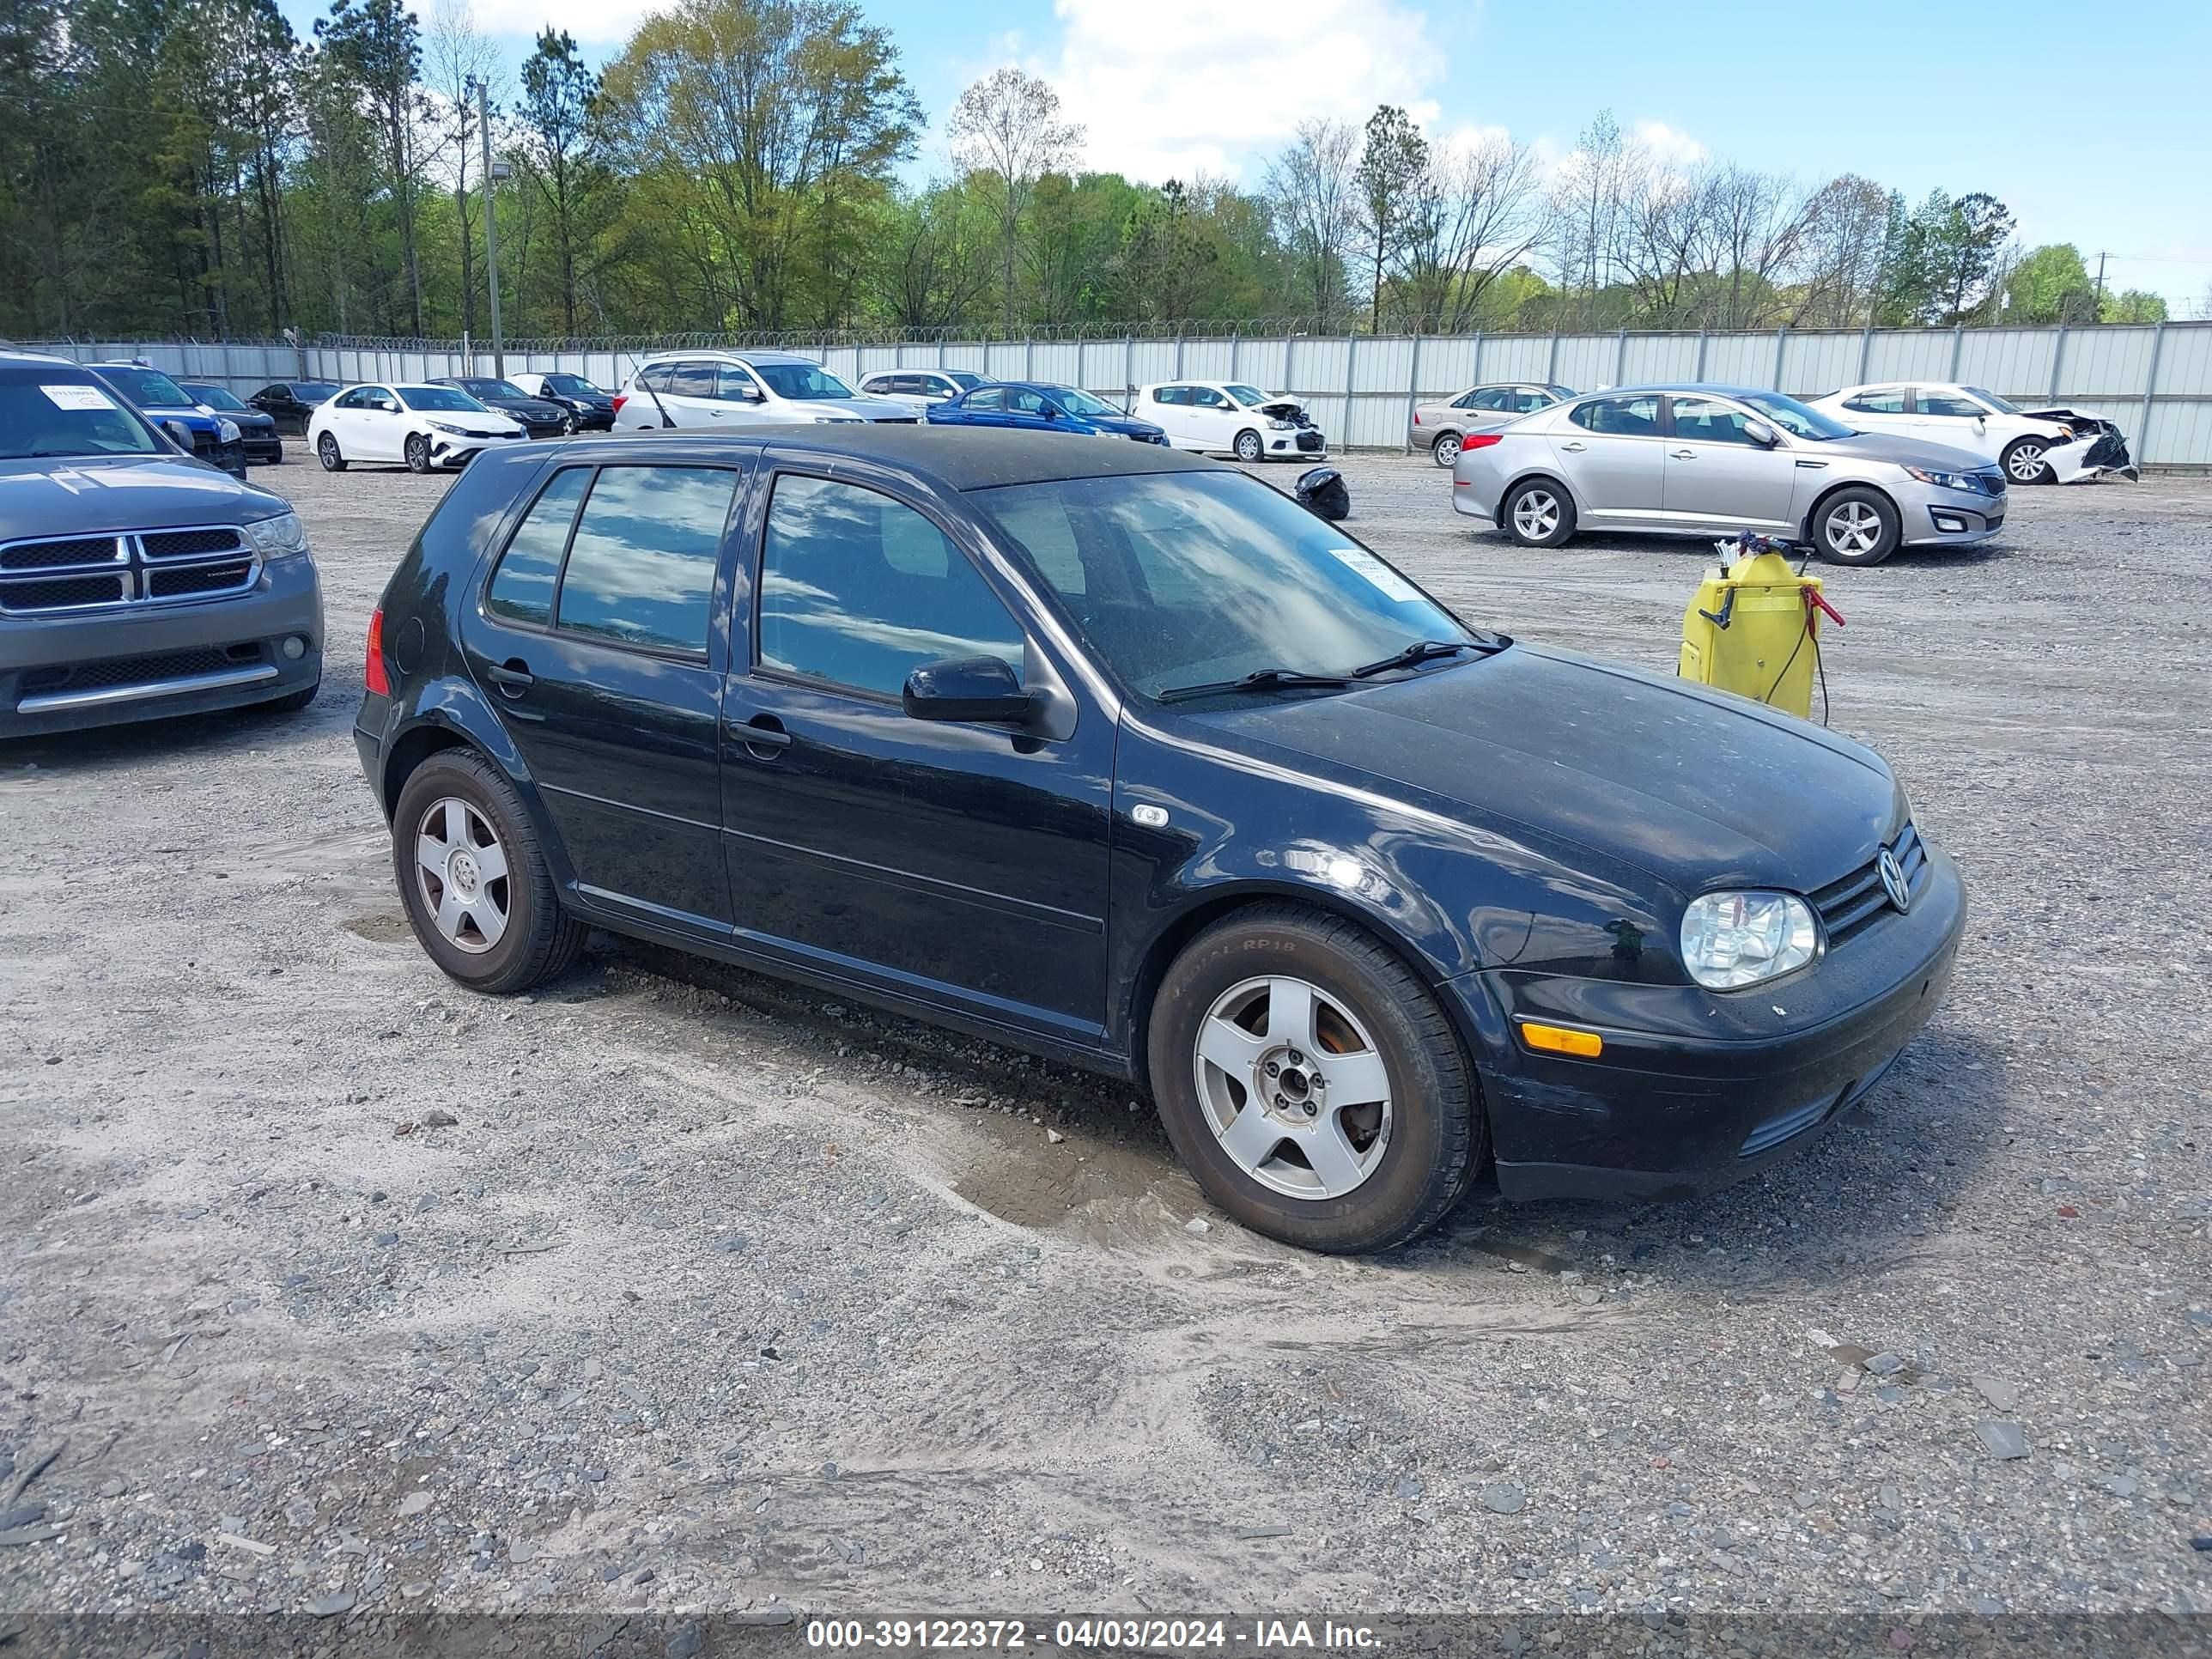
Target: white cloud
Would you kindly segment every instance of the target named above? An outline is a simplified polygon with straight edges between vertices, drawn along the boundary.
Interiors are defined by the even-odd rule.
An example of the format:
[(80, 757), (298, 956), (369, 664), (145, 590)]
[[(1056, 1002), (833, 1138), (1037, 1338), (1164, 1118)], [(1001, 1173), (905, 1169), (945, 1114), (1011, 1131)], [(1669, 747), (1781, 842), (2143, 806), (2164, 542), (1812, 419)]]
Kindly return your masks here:
[(1378, 103), (1399, 104), (1426, 127), (1437, 120), (1438, 106), (1425, 94), (1444, 71), (1443, 49), (1428, 38), (1425, 17), (1390, 0), (1319, 0), (1262, 9), (1205, 0), (1054, 0), (1063, 36), (1057, 51), (1024, 64), (1054, 85), (1068, 116), (1086, 127), (1085, 166), (1152, 182), (1205, 173), (1256, 183), (1266, 158), (1287, 145), (1298, 122), (1327, 117), (1363, 124)]
[(1703, 143), (1692, 137), (1657, 120), (1645, 119), (1635, 122), (1632, 130), (1633, 138), (1662, 164), (1687, 167), (1705, 161), (1711, 153)]

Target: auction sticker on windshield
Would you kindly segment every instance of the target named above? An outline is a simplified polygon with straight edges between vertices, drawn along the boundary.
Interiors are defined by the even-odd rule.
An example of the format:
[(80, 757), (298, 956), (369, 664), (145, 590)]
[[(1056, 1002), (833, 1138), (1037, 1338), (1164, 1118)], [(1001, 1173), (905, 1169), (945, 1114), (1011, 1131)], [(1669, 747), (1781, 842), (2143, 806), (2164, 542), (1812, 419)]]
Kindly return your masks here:
[(1336, 559), (1369, 580), (1370, 584), (1395, 603), (1418, 600), (1422, 597), (1419, 591), (1376, 556), (1362, 550), (1346, 547), (1339, 547), (1328, 550)]
[(89, 386), (72, 384), (50, 385), (41, 384), (40, 389), (46, 398), (58, 408), (67, 410), (94, 411), (115, 409), (115, 404), (100, 389)]

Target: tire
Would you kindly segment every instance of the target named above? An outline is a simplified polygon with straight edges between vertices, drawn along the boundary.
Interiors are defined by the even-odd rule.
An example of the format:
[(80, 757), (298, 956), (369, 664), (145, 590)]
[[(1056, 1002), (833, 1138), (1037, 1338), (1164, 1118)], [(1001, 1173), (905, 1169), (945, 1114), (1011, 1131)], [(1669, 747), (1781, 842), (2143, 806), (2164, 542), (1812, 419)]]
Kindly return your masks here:
[(2003, 450), (2000, 463), (2009, 484), (2031, 485), (2050, 483), (2054, 476), (2054, 471), (2045, 458), (2047, 446), (2041, 438), (2025, 436), (2015, 440)]
[(258, 707), (271, 714), (290, 714), (304, 710), (314, 702), (321, 688), (320, 677), (310, 686), (269, 700)]
[(1431, 458), (1434, 464), (1440, 468), (1449, 469), (1455, 464), (1462, 449), (1462, 434), (1452, 432), (1446, 432), (1438, 435), (1433, 441), (1431, 447)]
[[(1152, 1091), (1172, 1145), (1209, 1199), (1243, 1226), (1289, 1244), (1331, 1254), (1390, 1249), (1427, 1231), (1450, 1212), (1488, 1150), (1475, 1076), (1446, 1017), (1419, 975), (1355, 923), (1301, 905), (1273, 902), (1232, 914), (1192, 940), (1167, 971), (1151, 1008), (1146, 1060)], [(1273, 1109), (1255, 1091), (1278, 1088)]]
[(346, 471), (348, 464), (341, 455), (338, 444), (334, 434), (326, 431), (320, 436), (317, 445), (318, 457), (325, 471), (334, 473)]
[[(581, 950), (589, 929), (563, 909), (539, 840), (514, 787), (494, 766), (471, 750), (455, 748), (435, 752), (409, 776), (400, 792), (393, 823), (393, 867), (409, 921), (427, 954), (451, 979), (488, 995), (515, 994), (568, 970)], [(452, 933), (440, 923), (448, 888), (459, 901), (465, 881), (471, 897), (454, 905)], [(444, 856), (417, 844), (426, 828), (434, 830)], [(487, 851), (500, 854), (501, 874), (488, 873)], [(471, 854), (466, 866), (456, 866), (450, 854), (459, 850)], [(496, 916), (495, 936), (487, 937), (487, 921)]]
[(404, 445), (404, 456), (408, 469), (417, 473), (428, 473), (431, 469), (428, 438), (420, 434), (410, 435)]
[(1533, 478), (1520, 483), (1510, 489), (1502, 506), (1500, 519), (1509, 536), (1523, 546), (1554, 549), (1565, 542), (1575, 533), (1576, 516), (1572, 498), (1564, 488), (1548, 479)]
[(575, 436), (579, 429), (578, 418), (573, 410), (563, 416), (561, 427), (561, 435), (565, 438)]
[(1258, 431), (1248, 428), (1239, 432), (1234, 440), (1233, 453), (1240, 462), (1249, 465), (1259, 463), (1266, 458), (1263, 441)]
[(1881, 492), (1862, 485), (1840, 490), (1820, 501), (1812, 518), (1812, 538), (1825, 562), (1847, 566), (1874, 566), (1883, 562), (1897, 550), (1901, 535), (1899, 517), (1894, 504)]

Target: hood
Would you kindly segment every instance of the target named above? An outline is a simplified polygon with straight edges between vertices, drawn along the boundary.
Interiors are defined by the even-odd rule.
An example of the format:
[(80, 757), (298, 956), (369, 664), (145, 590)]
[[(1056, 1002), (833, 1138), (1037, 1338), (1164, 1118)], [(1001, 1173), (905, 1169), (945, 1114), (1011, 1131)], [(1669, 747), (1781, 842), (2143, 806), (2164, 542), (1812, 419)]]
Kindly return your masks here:
[(462, 428), (473, 435), (501, 435), (521, 429), (521, 423), (502, 410), (482, 415), (462, 411), (423, 411), (425, 419)]
[(1903, 798), (1887, 765), (1869, 750), (1747, 700), (1541, 647), (1516, 645), (1492, 656), (1340, 695), (1305, 699), (1253, 699), (1191, 717), (1258, 745), (1291, 752), (1475, 824), (1512, 825), (1576, 842), (1641, 868), (1686, 895), (1719, 885), (1767, 886), (1808, 892), (1862, 868), (1899, 825)]
[(1807, 442), (1808, 454), (1832, 453), (1875, 460), (1966, 472), (1989, 470), (1994, 464), (1985, 457), (1971, 452), (1911, 438), (1870, 433), (1858, 433), (1850, 438)]
[(561, 405), (547, 399), (528, 397), (519, 398), (501, 397), (493, 398), (479, 398), (494, 410), (521, 417), (543, 422), (561, 420), (568, 411)]
[(0, 463), (0, 539), (46, 536), (94, 535), (182, 526), (249, 523), (287, 511), (283, 499), (205, 465), (178, 456), (106, 457), (40, 458)]
[(1084, 416), (1073, 417), (1085, 424), (1100, 430), (1131, 436), (1153, 437), (1164, 435), (1164, 428), (1153, 423), (1127, 416)]
[(830, 398), (785, 401), (781, 407), (804, 419), (817, 414), (854, 417), (871, 421), (890, 420), (912, 422), (916, 412), (910, 404), (872, 395), (857, 395), (849, 398)]

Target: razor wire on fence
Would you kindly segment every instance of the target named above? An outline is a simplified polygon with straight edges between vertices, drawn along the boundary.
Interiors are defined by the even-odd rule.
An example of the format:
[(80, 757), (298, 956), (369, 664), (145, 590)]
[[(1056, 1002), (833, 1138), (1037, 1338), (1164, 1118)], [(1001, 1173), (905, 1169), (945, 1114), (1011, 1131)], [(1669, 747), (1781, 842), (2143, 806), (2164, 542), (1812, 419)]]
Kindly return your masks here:
[(1843, 386), (1888, 381), (1962, 383), (1992, 391), (2027, 410), (2062, 406), (2120, 423), (2143, 465), (2212, 468), (2212, 322), (1934, 329), (1777, 330), (1749, 332), (1618, 331), (1601, 333), (1326, 334), (1304, 328), (1307, 318), (1040, 326), (1018, 334), (964, 328), (686, 333), (503, 341), (495, 355), (490, 342), (326, 335), (300, 342), (66, 341), (28, 347), (86, 361), (139, 357), (180, 379), (221, 383), (242, 397), (274, 380), (406, 381), (493, 374), (570, 373), (617, 388), (650, 356), (690, 351), (780, 350), (807, 357), (854, 383), (885, 369), (955, 368), (999, 379), (1068, 384), (1125, 405), (1144, 385), (1187, 379), (1244, 383), (1302, 400), (1336, 447), (1406, 449), (1421, 440), (1413, 409), (1489, 381), (1546, 383), (1588, 391), (1628, 384), (1709, 382), (1814, 396)]

